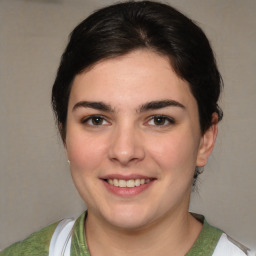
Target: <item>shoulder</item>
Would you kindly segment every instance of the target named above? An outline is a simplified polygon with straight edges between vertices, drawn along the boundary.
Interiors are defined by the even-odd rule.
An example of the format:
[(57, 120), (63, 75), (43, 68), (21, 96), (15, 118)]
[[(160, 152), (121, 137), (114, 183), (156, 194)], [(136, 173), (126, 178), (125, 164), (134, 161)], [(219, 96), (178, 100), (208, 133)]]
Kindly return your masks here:
[(204, 216), (192, 213), (194, 217), (204, 225), (198, 237), (190, 251), (185, 256), (197, 256), (199, 255), (210, 256), (256, 256), (255, 252), (251, 252), (248, 248), (237, 242), (231, 238), (221, 230), (208, 224), (204, 217)]
[(220, 238), (216, 247), (214, 251), (213, 256), (219, 256), (223, 255), (232, 256), (247, 256), (252, 255), (249, 250), (248, 248), (247, 248), (224, 233), (223, 233)]
[(49, 252), (49, 247), (52, 235), (53, 235), (55, 229), (58, 224), (58, 222), (39, 230), (41, 231), (39, 231), (34, 233), (24, 240), (16, 243), (7, 248), (1, 252), (0, 251), (0, 256), (22, 256), (20, 255), (29, 256), (47, 256)]

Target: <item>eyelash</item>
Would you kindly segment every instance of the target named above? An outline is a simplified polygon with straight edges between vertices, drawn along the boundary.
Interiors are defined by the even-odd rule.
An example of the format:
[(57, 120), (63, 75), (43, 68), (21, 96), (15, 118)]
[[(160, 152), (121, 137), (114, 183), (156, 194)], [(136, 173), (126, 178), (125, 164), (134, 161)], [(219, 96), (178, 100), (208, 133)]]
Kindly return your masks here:
[[(175, 120), (174, 119), (164, 115), (153, 115), (155, 116), (151, 116), (149, 120), (147, 122), (150, 126), (165, 127), (170, 125), (175, 124)], [(165, 122), (162, 124), (149, 124), (150, 120), (151, 121), (155, 122), (156, 120), (157, 119), (163, 119), (161, 120)], [(167, 122), (169, 123), (166, 123)]]
[[(90, 126), (102, 126), (102, 122), (107, 122), (105, 117), (100, 115), (94, 115), (90, 116), (86, 118), (81, 121), (82, 124), (86, 124)], [(99, 124), (93, 124), (93, 121), (96, 121), (96, 119), (99, 119), (101, 123)], [(90, 122), (92, 123), (89, 123)]]
[[(163, 127), (169, 126), (170, 125), (175, 124), (175, 120), (174, 119), (164, 115), (153, 115), (148, 119), (146, 123), (150, 126)], [(106, 117), (99, 115), (93, 115), (86, 118), (81, 121), (82, 124), (86, 124), (90, 126), (96, 127), (99, 126), (108, 125), (109, 123), (106, 119)], [(155, 121), (157, 121), (157, 119), (162, 119), (160, 120), (165, 122), (164, 123), (156, 124)], [(150, 124), (151, 120), (152, 122), (153, 120), (154, 124)], [(98, 122), (97, 124), (93, 123), (94, 121)], [(108, 124), (104, 124), (105, 121)]]

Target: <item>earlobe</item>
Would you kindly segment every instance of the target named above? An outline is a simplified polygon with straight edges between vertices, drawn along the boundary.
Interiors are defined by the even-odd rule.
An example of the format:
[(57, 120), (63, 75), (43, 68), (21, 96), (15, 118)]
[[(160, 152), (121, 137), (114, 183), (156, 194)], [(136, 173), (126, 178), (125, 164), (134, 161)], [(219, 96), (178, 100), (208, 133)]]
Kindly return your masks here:
[(212, 124), (209, 128), (202, 136), (200, 146), (198, 152), (197, 159), (197, 163), (195, 164), (199, 167), (202, 167), (206, 165), (207, 161), (213, 150), (215, 143), (218, 131), (218, 117), (217, 113), (213, 113), (212, 118)]

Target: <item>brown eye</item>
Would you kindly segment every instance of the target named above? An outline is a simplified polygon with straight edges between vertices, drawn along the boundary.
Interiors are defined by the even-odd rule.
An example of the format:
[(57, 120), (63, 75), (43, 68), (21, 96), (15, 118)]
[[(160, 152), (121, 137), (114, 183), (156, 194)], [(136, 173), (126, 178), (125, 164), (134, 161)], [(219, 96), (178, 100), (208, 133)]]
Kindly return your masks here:
[(105, 119), (105, 118), (101, 116), (95, 115), (96, 116), (91, 116), (83, 120), (82, 121), (83, 124), (86, 124), (90, 126), (96, 126), (107, 125), (108, 123)]
[(154, 117), (153, 121), (154, 119), (154, 124), (157, 125), (164, 125), (166, 122), (166, 118), (161, 116), (158, 116)]
[(101, 117), (92, 117), (91, 120), (92, 124), (95, 125), (102, 125), (104, 119)]
[(172, 118), (165, 116), (159, 115), (158, 115), (151, 117), (151, 118), (148, 123), (149, 125), (154, 126), (167, 126), (171, 124), (174, 124), (174, 120)]

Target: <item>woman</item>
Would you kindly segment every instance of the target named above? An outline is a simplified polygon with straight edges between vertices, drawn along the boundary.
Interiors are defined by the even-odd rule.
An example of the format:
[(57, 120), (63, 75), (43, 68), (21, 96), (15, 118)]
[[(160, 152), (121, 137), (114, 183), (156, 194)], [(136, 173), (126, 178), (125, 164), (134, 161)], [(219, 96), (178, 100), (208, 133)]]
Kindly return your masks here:
[(221, 80), (210, 45), (202, 30), (189, 19), (170, 6), (150, 1), (126, 2), (101, 9), (90, 16), (75, 28), (62, 58), (52, 92), (52, 103), (59, 129), (67, 154), (72, 176), (77, 189), (89, 209), (75, 221), (66, 220), (52, 225), (32, 235), (22, 242), (17, 243), (3, 251), (0, 255), (153, 255), (248, 255), (248, 250), (235, 242), (220, 230), (209, 225), (203, 217), (188, 212), (191, 189), (213, 149), (217, 133), (217, 126), (222, 117), (222, 112), (217, 103), (221, 89)]

